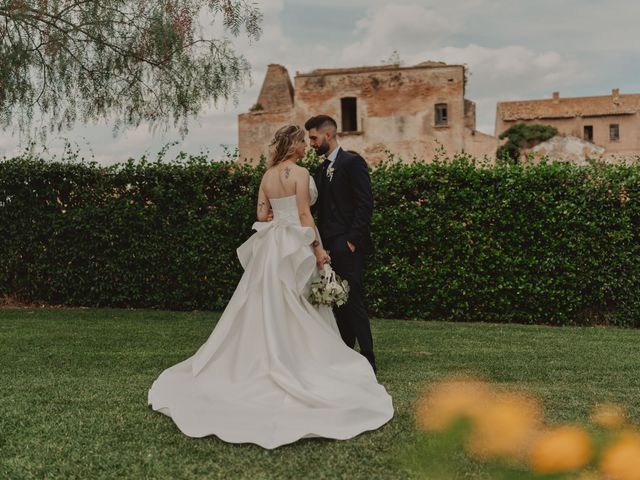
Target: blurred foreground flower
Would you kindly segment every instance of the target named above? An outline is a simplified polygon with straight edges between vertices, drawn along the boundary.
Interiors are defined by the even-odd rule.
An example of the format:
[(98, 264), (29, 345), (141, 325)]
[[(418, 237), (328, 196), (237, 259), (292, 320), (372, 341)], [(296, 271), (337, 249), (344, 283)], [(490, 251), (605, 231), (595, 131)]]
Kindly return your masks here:
[(533, 398), (520, 394), (494, 392), (487, 408), (483, 409), (475, 419), (469, 439), (468, 447), (473, 454), (481, 458), (522, 458), (526, 453), (526, 449), (539, 427), (541, 416), (541, 410), (538, 402)]
[(575, 471), (587, 465), (593, 456), (593, 449), (591, 437), (584, 429), (574, 426), (562, 426), (550, 430), (540, 435), (531, 446), (530, 457), (530, 464), (535, 472), (545, 474)]
[(489, 385), (485, 382), (468, 377), (455, 377), (435, 384), (433, 388), (426, 391), (419, 402), (416, 413), (416, 419), (419, 426), (426, 431), (442, 431), (448, 428), (457, 420), (462, 417), (469, 418), (476, 418), (489, 403), (492, 391)]
[(592, 421), (597, 425), (607, 428), (614, 429), (623, 427), (626, 422), (626, 417), (625, 410), (621, 407), (617, 405), (608, 403), (597, 405), (592, 415)]
[(475, 459), (483, 461), (483, 472), (493, 479), (616, 480), (640, 480), (640, 433), (628, 426), (624, 410), (619, 406), (608, 403), (599, 405), (592, 414), (593, 427), (588, 428), (572, 425), (545, 426), (540, 402), (532, 396), (496, 388), (487, 382), (466, 376), (457, 376), (436, 382), (425, 389), (417, 404), (416, 413), (416, 424), (423, 433), (419, 434), (417, 446), (405, 455), (405, 462), (409, 468), (420, 473), (423, 478), (445, 480), (459, 477), (470, 469)]
[(601, 468), (607, 479), (614, 480), (640, 480), (640, 433), (628, 431), (619, 435), (615, 442), (606, 449), (602, 457)]

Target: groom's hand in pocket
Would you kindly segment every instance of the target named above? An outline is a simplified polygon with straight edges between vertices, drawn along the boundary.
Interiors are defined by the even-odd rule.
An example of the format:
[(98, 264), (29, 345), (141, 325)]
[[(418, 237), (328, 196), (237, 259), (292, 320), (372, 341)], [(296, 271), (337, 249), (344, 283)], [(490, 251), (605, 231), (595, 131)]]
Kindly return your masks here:
[(349, 241), (347, 241), (347, 245), (349, 249), (352, 253), (354, 253), (356, 249), (355, 245), (353, 244)]

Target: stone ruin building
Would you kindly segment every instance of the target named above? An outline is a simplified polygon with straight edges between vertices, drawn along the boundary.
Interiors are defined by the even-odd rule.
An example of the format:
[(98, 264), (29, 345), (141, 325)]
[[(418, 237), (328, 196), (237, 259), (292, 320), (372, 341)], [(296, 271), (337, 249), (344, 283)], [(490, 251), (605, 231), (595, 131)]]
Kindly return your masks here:
[(276, 130), (284, 124), (294, 123), (302, 126), (309, 117), (320, 114), (331, 115), (338, 122), (338, 141), (344, 149), (358, 151), (371, 165), (380, 162), (390, 152), (406, 161), (419, 160), (430, 161), (438, 149), (443, 148), (450, 155), (461, 151), (480, 157), (486, 156), (494, 157), (499, 143), (496, 137), (476, 131), (475, 103), (465, 98), (465, 66), (435, 62), (425, 62), (414, 66), (387, 65), (366, 67), (317, 69), (307, 73), (296, 73), (292, 83), (286, 67), (274, 64), (269, 65), (257, 102), (249, 112), (238, 116), (240, 160), (257, 161), (261, 155), (268, 156), (268, 146)]

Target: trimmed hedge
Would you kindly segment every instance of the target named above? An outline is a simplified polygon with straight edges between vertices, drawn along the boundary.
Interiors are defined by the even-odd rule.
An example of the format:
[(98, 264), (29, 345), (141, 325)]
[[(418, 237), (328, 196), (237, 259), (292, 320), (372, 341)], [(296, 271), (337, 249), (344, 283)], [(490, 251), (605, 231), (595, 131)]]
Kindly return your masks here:
[[(565, 324), (607, 323), (630, 326), (640, 326), (640, 196), (640, 165), (593, 165), (585, 168), (559, 162), (524, 166), (479, 164), (463, 154), (450, 160), (405, 165), (390, 160), (372, 171), (375, 205), (372, 229), (377, 252), (369, 260), (366, 283), (369, 307), (374, 315), (398, 318)], [(0, 293), (25, 301), (71, 305), (177, 309), (223, 309), (242, 273), (235, 250), (250, 234), (255, 215), (256, 192), (264, 167), (213, 161), (205, 157), (180, 155), (176, 160), (149, 162), (145, 159), (103, 168), (95, 163), (44, 160), (26, 156), (0, 161), (0, 234), (3, 241), (0, 262)], [(312, 171), (319, 163), (311, 157), (305, 163)]]

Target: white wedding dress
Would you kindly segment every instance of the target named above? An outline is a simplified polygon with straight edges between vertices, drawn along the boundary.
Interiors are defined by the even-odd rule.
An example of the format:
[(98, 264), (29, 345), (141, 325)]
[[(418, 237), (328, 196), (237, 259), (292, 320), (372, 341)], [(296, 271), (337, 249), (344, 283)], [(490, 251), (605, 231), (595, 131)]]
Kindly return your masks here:
[[(309, 245), (315, 237), (312, 228), (301, 226), (295, 196), (269, 199), (275, 216), (271, 222), (257, 222), (252, 226), (256, 231), (237, 251), (244, 273), (232, 297), (209, 338), (193, 356), (165, 370), (152, 385), (148, 394), (148, 402), (153, 409), (171, 417), (181, 431), (190, 438), (214, 435), (227, 442), (257, 444), (265, 448), (273, 448), (309, 437), (347, 439), (382, 426), (393, 417), (392, 399), (378, 382), (368, 360), (342, 342), (331, 308), (313, 306), (305, 299), (311, 279), (317, 272), (314, 253)], [(317, 198), (317, 190), (311, 178), (310, 190), (313, 204)]]

